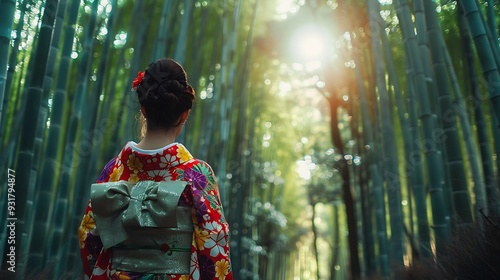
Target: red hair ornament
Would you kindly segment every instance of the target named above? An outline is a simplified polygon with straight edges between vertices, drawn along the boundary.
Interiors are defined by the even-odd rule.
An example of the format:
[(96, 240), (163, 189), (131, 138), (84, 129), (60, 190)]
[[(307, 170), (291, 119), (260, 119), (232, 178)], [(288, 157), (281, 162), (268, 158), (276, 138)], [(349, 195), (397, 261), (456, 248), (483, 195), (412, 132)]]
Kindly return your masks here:
[(132, 90), (135, 91), (142, 81), (145, 74), (145, 72), (141, 71), (139, 71), (137, 76), (134, 80), (132, 84)]

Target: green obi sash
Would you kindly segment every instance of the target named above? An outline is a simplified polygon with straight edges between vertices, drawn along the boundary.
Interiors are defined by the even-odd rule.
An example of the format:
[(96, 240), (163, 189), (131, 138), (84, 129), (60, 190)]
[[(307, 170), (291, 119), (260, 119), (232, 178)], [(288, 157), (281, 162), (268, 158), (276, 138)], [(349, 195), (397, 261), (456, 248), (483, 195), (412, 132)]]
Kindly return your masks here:
[(141, 181), (135, 184), (124, 181), (92, 184), (91, 189), (91, 202), (96, 223), (104, 249), (113, 248), (112, 255), (112, 265), (115, 270), (145, 273), (164, 274), (189, 274), (190, 269), (190, 255), (193, 231), (193, 225), (190, 207), (178, 206), (179, 199), (187, 184), (183, 181), (164, 181), (160, 182), (148, 181)]

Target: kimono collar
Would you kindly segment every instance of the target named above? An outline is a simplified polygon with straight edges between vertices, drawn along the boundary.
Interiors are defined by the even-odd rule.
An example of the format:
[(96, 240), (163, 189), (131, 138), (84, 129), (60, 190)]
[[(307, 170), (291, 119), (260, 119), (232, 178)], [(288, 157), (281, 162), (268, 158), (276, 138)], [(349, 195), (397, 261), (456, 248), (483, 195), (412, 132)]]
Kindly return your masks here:
[(125, 145), (118, 157), (123, 163), (129, 162), (131, 160), (136, 161), (136, 165), (141, 165), (147, 169), (158, 169), (154, 167), (164, 168), (175, 167), (181, 164), (183, 164), (193, 159), (193, 157), (187, 149), (181, 143), (173, 143), (161, 148), (153, 150), (144, 150), (137, 147), (135, 142), (131, 141)]

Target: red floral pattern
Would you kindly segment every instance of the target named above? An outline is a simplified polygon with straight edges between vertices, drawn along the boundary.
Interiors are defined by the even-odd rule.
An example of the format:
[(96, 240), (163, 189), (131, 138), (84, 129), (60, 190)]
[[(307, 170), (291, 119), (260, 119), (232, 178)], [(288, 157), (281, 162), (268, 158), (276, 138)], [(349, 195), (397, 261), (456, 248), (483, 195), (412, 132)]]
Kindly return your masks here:
[(111, 265), (112, 248), (104, 250), (93, 218), (92, 207), (89, 201), (85, 214), (78, 232), (80, 241), (80, 251), (85, 273), (90, 279), (219, 279), (233, 280), (229, 256), (229, 228), (224, 216), (217, 185), (214, 174), (210, 166), (203, 161), (194, 158), (182, 144), (175, 143), (155, 151), (145, 151), (135, 148), (135, 143), (130, 142), (125, 145), (120, 154), (107, 164), (96, 182), (118, 181), (122, 180), (133, 182), (140, 180), (147, 180), (162, 181), (168, 178), (189, 181), (190, 185), (185, 190), (181, 197), (179, 204), (191, 206), (195, 209), (192, 216), (194, 229), (191, 251), (190, 275), (163, 275), (141, 274), (115, 270)]

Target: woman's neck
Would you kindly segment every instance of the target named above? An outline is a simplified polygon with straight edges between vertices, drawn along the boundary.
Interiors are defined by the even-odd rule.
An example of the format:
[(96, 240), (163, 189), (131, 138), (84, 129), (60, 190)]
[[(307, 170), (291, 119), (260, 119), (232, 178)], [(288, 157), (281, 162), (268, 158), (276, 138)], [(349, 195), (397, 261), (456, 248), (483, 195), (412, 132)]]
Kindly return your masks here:
[(166, 146), (174, 142), (176, 138), (175, 131), (171, 130), (167, 131), (158, 130), (156, 131), (147, 131), (144, 136), (144, 137), (137, 145), (138, 148), (145, 150), (153, 150), (161, 148)]

